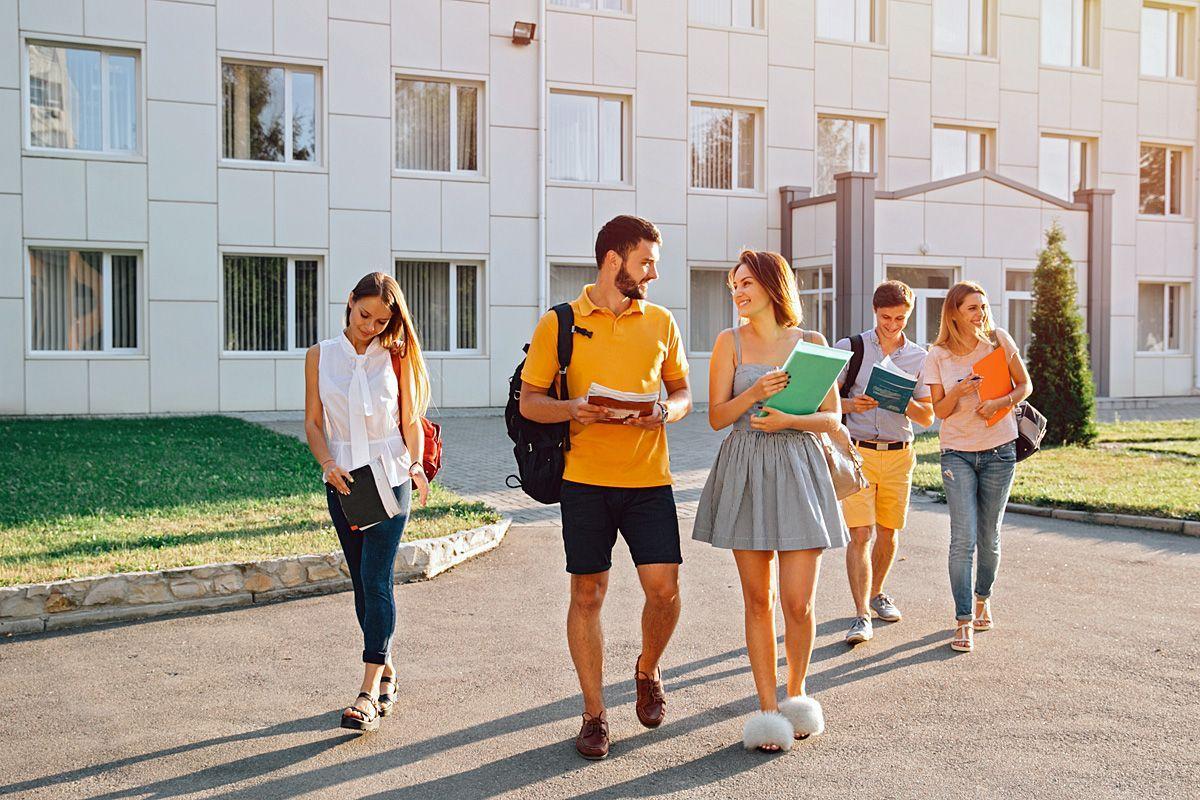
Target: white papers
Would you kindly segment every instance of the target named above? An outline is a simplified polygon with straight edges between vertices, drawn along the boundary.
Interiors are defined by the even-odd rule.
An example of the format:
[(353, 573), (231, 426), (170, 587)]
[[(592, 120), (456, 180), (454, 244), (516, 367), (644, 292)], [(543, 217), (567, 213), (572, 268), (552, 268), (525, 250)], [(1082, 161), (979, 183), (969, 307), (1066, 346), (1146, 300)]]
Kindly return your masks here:
[(911, 374), (897, 365), (892, 359), (890, 354), (874, 366), (883, 370), (912, 381), (916, 381), (917, 377)]
[[(589, 387), (587, 394), (589, 401), (593, 398), (603, 398), (624, 403), (637, 404), (644, 406), (652, 404), (659, 399), (659, 393), (638, 393), (626, 392), (610, 388), (593, 382)], [(609, 419), (622, 419), (636, 417), (641, 414), (641, 409), (612, 407), (605, 404), (609, 414)]]
[[(376, 490), (387, 514), (391, 518), (399, 515), (402, 511), (393, 491), (384, 464), (381, 454), (368, 462), (373, 477)], [(378, 522), (371, 525), (363, 526), (358, 530), (366, 530)]]

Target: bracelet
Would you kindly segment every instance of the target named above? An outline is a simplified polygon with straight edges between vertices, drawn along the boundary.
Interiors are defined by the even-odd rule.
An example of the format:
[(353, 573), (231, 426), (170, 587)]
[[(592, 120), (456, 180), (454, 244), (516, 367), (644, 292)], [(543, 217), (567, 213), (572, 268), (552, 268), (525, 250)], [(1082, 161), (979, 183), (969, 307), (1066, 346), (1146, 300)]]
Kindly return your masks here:
[(660, 400), (655, 403), (660, 408), (661, 422), (663, 425), (667, 424), (668, 420), (669, 409), (665, 402)]
[(409, 468), (408, 473), (410, 477), (414, 477), (418, 473), (424, 475), (425, 473), (422, 463), (418, 462), (414, 462)]

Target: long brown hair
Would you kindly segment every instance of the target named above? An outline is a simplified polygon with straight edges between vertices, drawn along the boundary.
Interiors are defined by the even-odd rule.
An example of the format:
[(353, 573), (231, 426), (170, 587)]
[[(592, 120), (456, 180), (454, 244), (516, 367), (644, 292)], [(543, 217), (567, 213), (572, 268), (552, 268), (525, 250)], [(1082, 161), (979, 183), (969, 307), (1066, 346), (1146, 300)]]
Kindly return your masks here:
[[(933, 344), (945, 348), (972, 351), (981, 342), (988, 343), (995, 327), (986, 293), (982, 286), (973, 281), (961, 281), (952, 286), (944, 301), (941, 314), (937, 339)], [(982, 327), (978, 328), (960, 317), (959, 308), (968, 296), (976, 293), (982, 295)]]
[(398, 350), (401, 358), (413, 369), (416, 387), (415, 403), (419, 414), (424, 414), (430, 402), (430, 381), (413, 320), (403, 292), (395, 279), (390, 275), (380, 272), (373, 272), (362, 277), (353, 289), (344, 314), (344, 324), (348, 326), (350, 321), (351, 304), (367, 297), (378, 297), (392, 312), (388, 325), (377, 337), (381, 346), (394, 351)]
[(734, 285), (734, 275), (741, 265), (747, 266), (755, 280), (764, 287), (772, 304), (776, 321), (781, 327), (798, 327), (802, 322), (802, 312), (798, 300), (795, 278), (791, 268), (781, 254), (769, 251), (744, 250), (740, 253), (738, 264), (731, 269), (727, 278), (727, 284), (732, 292)]

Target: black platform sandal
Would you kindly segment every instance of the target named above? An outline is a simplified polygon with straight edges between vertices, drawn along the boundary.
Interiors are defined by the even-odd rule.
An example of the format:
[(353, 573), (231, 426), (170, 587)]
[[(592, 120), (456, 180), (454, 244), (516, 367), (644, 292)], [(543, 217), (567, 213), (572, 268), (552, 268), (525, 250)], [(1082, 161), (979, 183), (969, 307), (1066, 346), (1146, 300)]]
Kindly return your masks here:
[[(377, 702), (380, 717), (385, 717), (389, 715), (395, 703), (397, 683), (395, 673), (391, 676), (383, 676), (380, 680), (380, 693)], [(385, 692), (382, 687), (385, 683), (392, 687), (390, 691)]]
[(353, 705), (347, 707), (342, 713), (340, 727), (352, 730), (367, 732), (376, 730), (379, 725), (380, 712), (377, 700), (366, 692), (360, 692), (356, 699), (366, 698), (370, 703), (369, 711), (357, 707)]

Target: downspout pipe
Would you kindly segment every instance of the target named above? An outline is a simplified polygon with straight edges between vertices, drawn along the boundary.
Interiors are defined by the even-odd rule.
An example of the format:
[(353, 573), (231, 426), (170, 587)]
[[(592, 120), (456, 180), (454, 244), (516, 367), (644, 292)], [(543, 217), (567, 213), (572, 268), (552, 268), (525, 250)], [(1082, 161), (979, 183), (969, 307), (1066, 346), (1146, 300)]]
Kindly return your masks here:
[(540, 319), (542, 313), (548, 305), (548, 274), (546, 234), (546, 187), (547, 165), (546, 161), (547, 117), (546, 79), (547, 71), (547, 53), (546, 0), (538, 0), (537, 29), (540, 35), (538, 42), (538, 73), (536, 90), (538, 95), (538, 139), (537, 232), (537, 272), (538, 278), (536, 319)]

